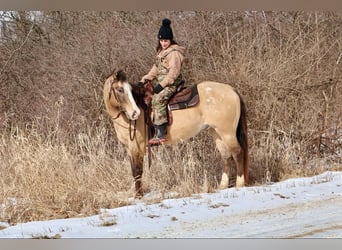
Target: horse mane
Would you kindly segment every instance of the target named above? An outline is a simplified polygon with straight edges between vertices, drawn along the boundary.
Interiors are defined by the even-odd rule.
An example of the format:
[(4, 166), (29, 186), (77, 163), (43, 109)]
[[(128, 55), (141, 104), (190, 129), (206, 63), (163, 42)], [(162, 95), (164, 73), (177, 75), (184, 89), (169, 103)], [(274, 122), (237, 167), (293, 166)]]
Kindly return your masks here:
[(143, 86), (139, 86), (138, 84), (131, 84), (133, 97), (137, 105), (140, 107), (144, 110), (148, 109), (144, 99), (145, 97), (146, 90), (145, 89)]

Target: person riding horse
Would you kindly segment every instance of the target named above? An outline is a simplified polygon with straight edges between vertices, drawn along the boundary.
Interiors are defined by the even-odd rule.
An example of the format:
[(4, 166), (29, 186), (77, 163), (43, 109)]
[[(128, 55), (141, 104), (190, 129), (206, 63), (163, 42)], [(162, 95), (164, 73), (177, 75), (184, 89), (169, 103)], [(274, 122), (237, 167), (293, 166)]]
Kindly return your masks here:
[[(230, 187), (230, 157), (234, 160), (236, 168), (236, 176), (235, 187), (241, 187), (248, 184), (248, 165), (249, 160), (248, 151), (247, 111), (243, 99), (233, 86), (228, 83), (218, 82), (205, 80), (194, 85), (197, 92), (199, 101), (192, 105), (188, 105), (183, 109), (172, 109), (169, 100), (181, 85), (183, 81), (180, 73), (186, 49), (174, 42), (170, 19), (164, 19), (158, 34), (157, 60), (148, 74), (144, 76), (138, 84), (139, 94), (133, 91), (136, 86), (128, 83), (128, 76), (121, 71), (114, 72), (106, 79), (103, 90), (103, 97), (106, 109), (112, 120), (119, 141), (125, 145), (130, 161), (135, 188), (135, 197), (142, 197), (144, 193), (142, 182), (144, 159), (147, 141), (151, 129), (147, 129), (146, 124), (147, 117), (145, 113), (146, 106), (140, 103), (152, 102), (153, 120), (157, 128), (156, 136), (147, 142), (157, 145), (164, 143), (170, 145), (186, 141), (200, 133), (203, 129), (207, 130), (213, 139), (224, 163), (219, 189)], [(168, 127), (170, 123), (168, 119), (168, 105), (172, 111), (172, 125)], [(138, 104), (134, 98), (134, 94), (140, 98)], [(141, 87), (146, 88), (142, 96)], [(155, 94), (151, 97), (152, 88)], [(152, 80), (154, 80), (154, 86), (152, 87)], [(149, 106), (146, 110), (149, 111)]]
[(173, 38), (173, 33), (170, 26), (171, 22), (168, 18), (162, 19), (162, 24), (158, 33), (158, 41), (156, 61), (149, 73), (143, 76), (141, 80), (142, 83), (148, 81), (154, 81), (154, 94), (152, 100), (152, 108), (153, 116), (152, 121), (156, 128), (156, 132), (155, 137), (148, 141), (153, 145), (162, 143), (167, 141), (167, 127), (168, 123), (167, 112), (167, 104), (169, 100), (176, 92), (178, 85), (182, 82), (181, 68), (185, 55), (185, 47), (178, 45), (176, 41)]

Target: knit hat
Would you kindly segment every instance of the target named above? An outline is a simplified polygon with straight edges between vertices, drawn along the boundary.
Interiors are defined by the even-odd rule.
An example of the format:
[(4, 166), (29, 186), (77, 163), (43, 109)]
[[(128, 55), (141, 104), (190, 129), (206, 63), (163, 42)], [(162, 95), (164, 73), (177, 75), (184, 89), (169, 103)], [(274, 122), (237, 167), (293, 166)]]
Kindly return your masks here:
[(158, 39), (162, 39), (173, 40), (173, 34), (172, 30), (170, 26), (171, 22), (169, 19), (166, 18), (162, 20), (162, 26), (160, 28), (158, 35)]

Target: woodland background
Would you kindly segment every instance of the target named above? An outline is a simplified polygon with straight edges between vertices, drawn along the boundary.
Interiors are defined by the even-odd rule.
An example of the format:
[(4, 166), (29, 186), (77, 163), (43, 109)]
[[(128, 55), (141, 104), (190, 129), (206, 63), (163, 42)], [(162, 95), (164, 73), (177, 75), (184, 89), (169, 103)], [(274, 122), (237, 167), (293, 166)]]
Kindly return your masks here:
[[(175, 38), (178, 43), (187, 47), (187, 55), (183, 75), (189, 85), (206, 80), (212, 80), (231, 84), (241, 93), (247, 105), (248, 117), (251, 185), (261, 185), (296, 176), (306, 176), (320, 173), (326, 170), (341, 170), (342, 102), (342, 13), (332, 12), (291, 12), (249, 11), (225, 12), (193, 11), (109, 12), (5, 11), (0, 13), (0, 202), (0, 220), (12, 223), (41, 219), (73, 217), (94, 214), (101, 208), (111, 208), (127, 204), (134, 191), (134, 186), (128, 159), (123, 146), (118, 142), (109, 117), (105, 112), (102, 97), (102, 89), (105, 78), (115, 69), (126, 69), (131, 83), (139, 81), (141, 76), (148, 72), (154, 62), (158, 31), (163, 17), (171, 18)], [(157, 191), (163, 196), (172, 191), (183, 197), (197, 192), (212, 192), (216, 187), (222, 163), (210, 138), (205, 131), (187, 143), (155, 149), (152, 168), (145, 167), (143, 179), (146, 191)]]

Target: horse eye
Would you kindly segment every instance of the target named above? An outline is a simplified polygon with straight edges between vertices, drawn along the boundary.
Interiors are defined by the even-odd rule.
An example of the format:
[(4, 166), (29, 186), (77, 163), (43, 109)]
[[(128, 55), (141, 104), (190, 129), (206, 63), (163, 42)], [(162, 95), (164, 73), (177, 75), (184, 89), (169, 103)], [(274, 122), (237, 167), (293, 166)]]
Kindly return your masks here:
[(123, 87), (119, 87), (116, 89), (119, 93), (123, 94), (124, 92), (124, 88)]

